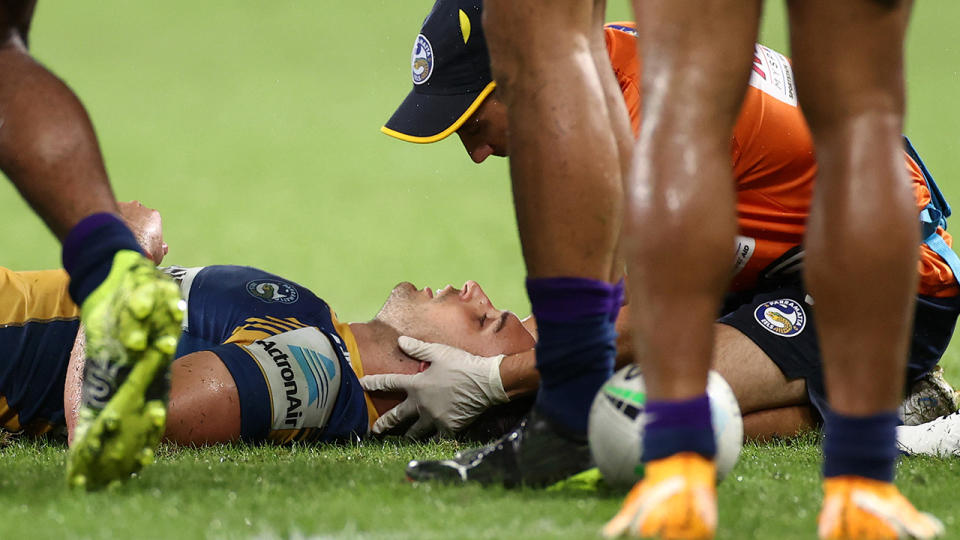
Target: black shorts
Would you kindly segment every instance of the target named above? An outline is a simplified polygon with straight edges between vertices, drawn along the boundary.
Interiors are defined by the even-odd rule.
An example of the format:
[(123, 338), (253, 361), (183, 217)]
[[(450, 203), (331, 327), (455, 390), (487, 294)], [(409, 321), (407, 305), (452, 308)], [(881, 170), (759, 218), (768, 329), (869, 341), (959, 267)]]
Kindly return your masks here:
[[(810, 400), (822, 417), (827, 405), (820, 351), (814, 324), (814, 315), (808, 294), (799, 282), (788, 282), (729, 297), (718, 322), (734, 327), (756, 343), (789, 379), (802, 378), (806, 380)], [(917, 300), (914, 328), (908, 361), (906, 378), (907, 388), (936, 366), (949, 344), (960, 309), (960, 297), (936, 298), (920, 295)]]

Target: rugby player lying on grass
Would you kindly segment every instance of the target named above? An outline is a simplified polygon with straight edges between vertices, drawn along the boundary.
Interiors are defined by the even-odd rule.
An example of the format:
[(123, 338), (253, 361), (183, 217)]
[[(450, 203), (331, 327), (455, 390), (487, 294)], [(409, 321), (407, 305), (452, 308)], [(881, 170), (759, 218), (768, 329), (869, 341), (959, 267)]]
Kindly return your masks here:
[[(447, 343), (483, 355), (519, 352), (533, 347), (534, 339), (515, 314), (495, 308), (477, 283), (467, 282), (462, 289), (418, 290), (408, 283), (397, 285), (374, 320), (349, 324), (339, 322), (328, 305), (306, 288), (269, 273), (247, 267), (215, 266), (200, 268), (165, 268), (179, 285), (188, 307), (172, 373), (171, 403), (165, 436), (175, 442), (200, 444), (241, 440), (286, 442), (340, 440), (365, 435), (371, 422), (398, 402), (398, 396), (383, 393), (367, 396), (356, 381), (365, 373), (416, 373), (424, 364), (402, 354), (396, 343), (401, 334)], [(0, 341), (6, 353), (0, 358), (0, 426), (9, 431), (39, 434), (74, 426), (84, 361), (82, 340), (78, 335), (77, 307), (67, 297), (67, 277), (63, 271), (16, 272), (0, 269)], [(128, 222), (141, 233), (141, 243), (156, 263), (166, 254), (157, 212), (135, 204), (126, 204)]]
[[(462, 289), (448, 287), (435, 294), (428, 288), (419, 291), (406, 282), (397, 286), (375, 318), (367, 323), (340, 324), (326, 304), (307, 289), (272, 274), (246, 267), (213, 266), (202, 268), (166, 268), (179, 284), (187, 303), (187, 317), (172, 375), (170, 416), (165, 436), (176, 443), (201, 444), (242, 440), (283, 442), (340, 440), (365, 435), (370, 422), (395, 407), (401, 396), (374, 392), (363, 395), (355, 379), (366, 374), (409, 374), (423, 372), (424, 364), (402, 354), (396, 343), (401, 334), (460, 347), (482, 356), (528, 350), (535, 340), (515, 314), (495, 309), (478, 284), (468, 281)], [(73, 425), (83, 365), (82, 339), (77, 334), (76, 309), (65, 294), (65, 275), (60, 271), (14, 273), (0, 269), (0, 297), (13, 313), (4, 317), (0, 337), (12, 353), (0, 359), (0, 425), (7, 430), (37, 434)], [(758, 384), (777, 368), (768, 359), (764, 368), (756, 351), (734, 346), (720, 347), (717, 368), (745, 398), (776, 390), (774, 383)], [(458, 389), (470, 400), (501, 403), (508, 399), (500, 380), (518, 386), (501, 364), (458, 360), (429, 369), (470, 373), (476, 384)], [(794, 432), (811, 412), (773, 410), (748, 410), (745, 419), (750, 434), (759, 437)], [(126, 205), (128, 220), (153, 260), (159, 262), (167, 251), (162, 239), (158, 212), (136, 205)], [(628, 342), (621, 342), (621, 364), (630, 360)], [(451, 405), (462, 401), (450, 395)]]
[[(741, 405), (748, 437), (774, 433), (789, 435), (817, 424), (826, 401), (818, 341), (812, 322), (814, 302), (803, 285), (803, 240), (817, 168), (811, 136), (797, 102), (788, 60), (782, 55), (758, 44), (754, 61), (755, 68), (731, 142), (731, 160), (736, 181), (739, 238), (732, 259), (730, 296), (717, 323), (714, 367), (729, 381)], [(407, 142), (433, 143), (456, 132), (472, 160), (479, 163), (491, 156), (508, 155), (507, 109), (497, 95), (480, 29), (475, 28), (470, 46), (437, 57), (428, 87), (417, 84), (381, 131)], [(940, 403), (931, 410), (946, 413), (956, 405), (949, 391), (929, 375), (948, 345), (960, 308), (960, 293), (954, 273), (960, 262), (949, 246), (953, 239), (944, 229), (948, 207), (912, 147), (902, 155), (912, 183), (925, 242), (919, 246), (917, 308), (907, 376), (908, 387), (925, 379)], [(456, 386), (461, 378), (435, 376), (430, 369), (415, 376), (377, 376), (360, 380), (367, 389), (406, 391), (412, 398), (384, 416), (374, 425), (374, 432), (387, 431), (412, 418), (420, 417), (410, 435), (460, 429), (483, 407), (450, 406), (446, 386)], [(635, 129), (640, 127), (636, 35), (630, 23), (606, 25), (605, 34), (609, 55)], [(533, 352), (500, 359), (469, 359), (471, 363), (500, 362), (515, 376), (502, 382), (509, 394), (535, 391), (537, 383)], [(450, 365), (459, 355), (448, 348), (417, 344), (406, 350), (426, 361), (444, 357)], [(623, 337), (618, 344), (622, 364), (629, 345)], [(456, 38), (428, 36), (432, 42), (457, 43)], [(618, 320), (619, 335), (625, 336), (626, 321)], [(857, 306), (850, 306), (850, 317), (857, 317)]]

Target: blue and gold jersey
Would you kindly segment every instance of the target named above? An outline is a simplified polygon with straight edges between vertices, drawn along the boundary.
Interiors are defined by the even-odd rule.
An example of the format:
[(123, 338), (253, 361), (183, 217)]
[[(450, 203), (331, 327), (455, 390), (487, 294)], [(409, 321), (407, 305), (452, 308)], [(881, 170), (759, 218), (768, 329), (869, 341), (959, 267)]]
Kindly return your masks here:
[(366, 434), (374, 413), (357, 381), (362, 372), (355, 340), (348, 326), (338, 321), (328, 305), (305, 287), (258, 269), (236, 266), (210, 266), (197, 268), (170, 267), (163, 269), (178, 282), (187, 305), (177, 357), (203, 350), (214, 352), (228, 368), (236, 383), (240, 399), (243, 439), (250, 441), (270, 440), (274, 442), (342, 440)]
[(64, 425), (63, 396), (65, 379), (71, 351), (79, 328), (79, 311), (67, 293), (68, 275), (61, 270), (30, 272), (14, 272), (0, 267), (0, 397), (0, 429), (40, 436)]

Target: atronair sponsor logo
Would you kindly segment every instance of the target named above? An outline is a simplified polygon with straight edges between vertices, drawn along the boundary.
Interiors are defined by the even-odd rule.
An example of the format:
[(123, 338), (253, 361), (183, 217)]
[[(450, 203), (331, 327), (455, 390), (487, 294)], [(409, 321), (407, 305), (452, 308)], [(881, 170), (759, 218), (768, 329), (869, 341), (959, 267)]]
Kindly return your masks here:
[(303, 414), (301, 410), (302, 402), (297, 396), (298, 390), (295, 373), (291, 367), (287, 354), (271, 341), (258, 340), (255, 343), (263, 347), (264, 351), (268, 353), (279, 370), (280, 375), (284, 382), (284, 386), (286, 398), (288, 404), (284, 420), (284, 424), (294, 428), (296, 427), (298, 421)]

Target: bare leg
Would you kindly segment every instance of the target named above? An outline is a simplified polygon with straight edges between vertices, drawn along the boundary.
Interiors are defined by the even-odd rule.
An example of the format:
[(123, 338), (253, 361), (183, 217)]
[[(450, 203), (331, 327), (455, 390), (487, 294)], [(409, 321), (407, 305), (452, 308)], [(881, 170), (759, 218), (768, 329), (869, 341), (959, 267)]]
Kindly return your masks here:
[(493, 445), (463, 467), (451, 467), (452, 459), (439, 462), (411, 462), (407, 469), (408, 478), (424, 480), (453, 473), (459, 478), (546, 486), (591, 466), (586, 436), (587, 420), (593, 396), (612, 373), (616, 352), (614, 323), (622, 291), (610, 283), (621, 276), (616, 251), (622, 216), (622, 175), (629, 144), (617, 139), (631, 134), (626, 108), (611, 68), (600, 27), (605, 0), (563, 0), (520, 2), (513, 0), (489, 0), (485, 3), (483, 23), (500, 100), (507, 106), (508, 148), (516, 217), (528, 275), (527, 288), (539, 331), (535, 364), (542, 378), (533, 411), (504, 441)]
[(717, 524), (714, 457), (715, 447), (705, 389), (714, 347), (713, 324), (729, 280), (737, 225), (730, 148), (733, 127), (747, 87), (762, 1), (708, 0), (697, 2), (670, 0), (634, 0), (642, 78), (642, 124), (634, 156), (634, 168), (626, 188), (627, 208), (624, 227), (629, 270), (634, 346), (645, 377), (648, 398), (643, 448), (647, 476), (629, 493), (620, 512), (604, 527), (604, 535), (615, 538), (629, 531), (639, 537), (712, 538)]
[(817, 427), (813, 417), (812, 407), (799, 405), (765, 410), (748, 414), (743, 417), (744, 425), (744, 437), (746, 441), (765, 442), (775, 438), (790, 438), (813, 430)]
[(730, 276), (736, 221), (730, 147), (733, 126), (745, 92), (761, 3), (724, 0), (701, 1), (694, 10), (689, 3), (672, 0), (634, 1), (638, 24), (643, 86), (643, 122), (635, 152), (633, 173), (628, 185), (626, 229), (634, 318), (633, 335), (648, 386), (648, 397), (653, 400), (684, 400), (704, 393), (711, 355), (713, 323)]
[(810, 406), (804, 379), (787, 379), (774, 362), (752, 341), (738, 330), (728, 325), (716, 324), (713, 367), (730, 385), (736, 397), (742, 413), (745, 417), (751, 413), (799, 405)]
[[(591, 49), (602, 87), (610, 124), (610, 131), (613, 135), (617, 146), (617, 153), (620, 169), (620, 180), (623, 184), (629, 176), (635, 139), (623, 95), (611, 65), (604, 34), (603, 25), (606, 19), (606, 0), (596, 0), (594, 8), (594, 21), (592, 27), (594, 35), (591, 41)], [(625, 266), (620, 223), (617, 223), (615, 241), (616, 249), (612, 267), (611, 280), (616, 281), (622, 277)], [(622, 187), (615, 195), (622, 200)], [(623, 206), (621, 201), (617, 206)]]
[(118, 213), (91, 123), (81, 103), (65, 84), (29, 56), (26, 47), (27, 32), (35, 1), (0, 1), (0, 125), (0, 167), (61, 241), (72, 227), (86, 216), (101, 212)]
[(905, 365), (916, 291), (919, 234), (916, 203), (904, 168), (901, 137), (904, 106), (903, 43), (911, 2), (803, 0), (790, 2), (792, 44), (799, 95), (813, 133), (820, 168), (806, 237), (807, 261), (806, 277), (816, 302), (819, 335), (824, 359), (826, 384), (832, 408), (841, 414), (862, 415), (895, 410), (903, 397)]
[(618, 143), (612, 128), (614, 115), (623, 115), (629, 133), (625, 107), (609, 112), (606, 98), (620, 92), (610, 72), (609, 59), (603, 51), (603, 65), (597, 65), (604, 44), (595, 19), (595, 3), (582, 0), (519, 2), (512, 0), (492, 0), (485, 3), (484, 23), (498, 95), (508, 108), (510, 166), (520, 235), (529, 276), (533, 278), (571, 276), (610, 281), (621, 216), (621, 166)]
[[(916, 292), (919, 233), (916, 204), (902, 161), (902, 126), (904, 103), (903, 47), (911, 0), (790, 0), (789, 5), (793, 48), (799, 95), (813, 134), (820, 169), (805, 241), (808, 254), (806, 280), (815, 299), (826, 386), (832, 411), (824, 417), (824, 501), (818, 524), (821, 538), (878, 538), (905, 535), (917, 538), (933, 538), (943, 534), (943, 525), (932, 516), (918, 512), (892, 485), (896, 455), (897, 406), (902, 398), (907, 354)], [(859, 502), (870, 496), (893, 509), (883, 520)], [(851, 308), (864, 316), (851, 318)]]

